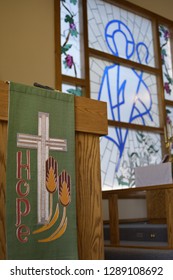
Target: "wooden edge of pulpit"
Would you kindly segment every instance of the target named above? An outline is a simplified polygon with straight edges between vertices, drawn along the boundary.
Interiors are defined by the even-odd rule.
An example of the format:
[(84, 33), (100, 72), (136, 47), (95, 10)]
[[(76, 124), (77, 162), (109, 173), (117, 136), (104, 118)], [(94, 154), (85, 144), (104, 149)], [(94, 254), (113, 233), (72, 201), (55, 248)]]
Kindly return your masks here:
[[(105, 102), (102, 102), (83, 97), (75, 97), (75, 124), (76, 146), (76, 193), (77, 215), (78, 247), (78, 251), (79, 259), (88, 260), (95, 260), (104, 259), (103, 223), (102, 210), (102, 197), (101, 186), (100, 163), (100, 158), (99, 137), (107, 134), (108, 130), (107, 115), (107, 107)], [(5, 222), (5, 211), (6, 177), (6, 160), (7, 138), (8, 110), (8, 94), (9, 84), (4, 82), (0, 81), (0, 259), (6, 259), (6, 245)]]

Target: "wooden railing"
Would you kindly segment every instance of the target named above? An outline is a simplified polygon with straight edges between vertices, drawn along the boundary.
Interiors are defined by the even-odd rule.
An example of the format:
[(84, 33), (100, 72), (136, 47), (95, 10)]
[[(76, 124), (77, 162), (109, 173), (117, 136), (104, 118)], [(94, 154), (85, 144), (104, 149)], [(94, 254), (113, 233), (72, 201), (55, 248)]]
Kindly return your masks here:
[[(109, 208), (109, 213), (110, 235), (110, 242), (111, 246), (119, 246), (120, 244), (119, 233), (119, 222), (118, 205), (118, 201), (119, 197), (122, 197), (122, 195), (128, 197), (132, 197), (133, 194), (138, 192), (143, 193), (147, 195), (153, 192), (157, 192), (159, 193), (160, 191), (164, 192), (164, 199), (163, 204), (165, 207), (164, 212), (165, 210), (167, 228), (168, 240), (168, 247), (172, 249), (173, 249), (173, 184), (167, 184), (163, 185), (151, 186), (143, 187), (139, 187), (123, 189), (118, 190), (106, 191), (102, 192), (102, 198), (108, 200)], [(157, 207), (157, 205), (155, 202), (155, 207)], [(148, 203), (147, 199), (145, 203)], [(147, 218), (150, 220), (150, 217)], [(160, 204), (160, 200), (158, 203)], [(160, 205), (158, 205), (159, 209)]]

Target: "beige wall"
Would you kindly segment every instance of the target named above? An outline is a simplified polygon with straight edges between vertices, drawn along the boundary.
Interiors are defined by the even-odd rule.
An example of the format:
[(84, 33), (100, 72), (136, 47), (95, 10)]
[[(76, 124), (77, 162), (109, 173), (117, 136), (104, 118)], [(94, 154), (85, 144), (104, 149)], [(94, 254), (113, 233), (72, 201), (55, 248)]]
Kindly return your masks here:
[(55, 82), (54, 57), (54, 0), (0, 0), (0, 80), (10, 80), (31, 85), (36, 81), (43, 84), (54, 86)]
[[(147, 217), (147, 209), (146, 200), (144, 199), (119, 199), (118, 204), (118, 212), (119, 219), (146, 219)], [(103, 219), (106, 220), (104, 221), (109, 220), (109, 211), (108, 200), (103, 200)]]
[[(54, 50), (54, 0), (0, 0), (0, 80), (10, 80), (27, 84), (33, 84), (34, 81), (54, 87), (55, 83), (55, 73)], [(172, 0), (130, 0), (129, 2), (140, 5), (140, 6), (155, 12), (170, 19), (173, 19), (172, 9), (173, 5)]]
[(173, 20), (173, 1), (171, 0), (128, 0), (128, 2), (130, 2), (141, 7), (151, 11), (168, 19)]

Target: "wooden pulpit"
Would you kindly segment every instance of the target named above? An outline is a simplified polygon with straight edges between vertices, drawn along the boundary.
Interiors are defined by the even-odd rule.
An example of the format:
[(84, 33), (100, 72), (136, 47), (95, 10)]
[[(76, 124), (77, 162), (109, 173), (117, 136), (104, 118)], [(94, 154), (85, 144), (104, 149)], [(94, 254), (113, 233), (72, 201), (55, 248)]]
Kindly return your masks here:
[[(104, 259), (103, 225), (102, 210), (102, 198), (101, 185), (100, 164), (100, 160), (99, 137), (107, 134), (108, 125), (107, 124), (107, 114), (106, 103), (83, 97), (75, 97), (75, 122), (76, 144), (76, 189), (77, 217), (78, 251), (79, 259), (86, 260), (95, 260)], [(5, 218), (6, 175), (6, 160), (7, 138), (8, 116), (8, 93), (9, 85), (0, 81), (0, 259), (6, 259), (6, 241)]]

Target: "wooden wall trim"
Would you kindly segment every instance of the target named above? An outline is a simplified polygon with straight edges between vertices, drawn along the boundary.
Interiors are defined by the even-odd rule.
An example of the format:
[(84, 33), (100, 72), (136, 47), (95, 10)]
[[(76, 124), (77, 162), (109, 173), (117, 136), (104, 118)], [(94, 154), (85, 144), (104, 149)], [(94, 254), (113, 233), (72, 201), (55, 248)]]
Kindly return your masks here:
[(0, 120), (7, 121), (8, 119), (8, 91), (9, 85), (5, 82), (0, 81)]

